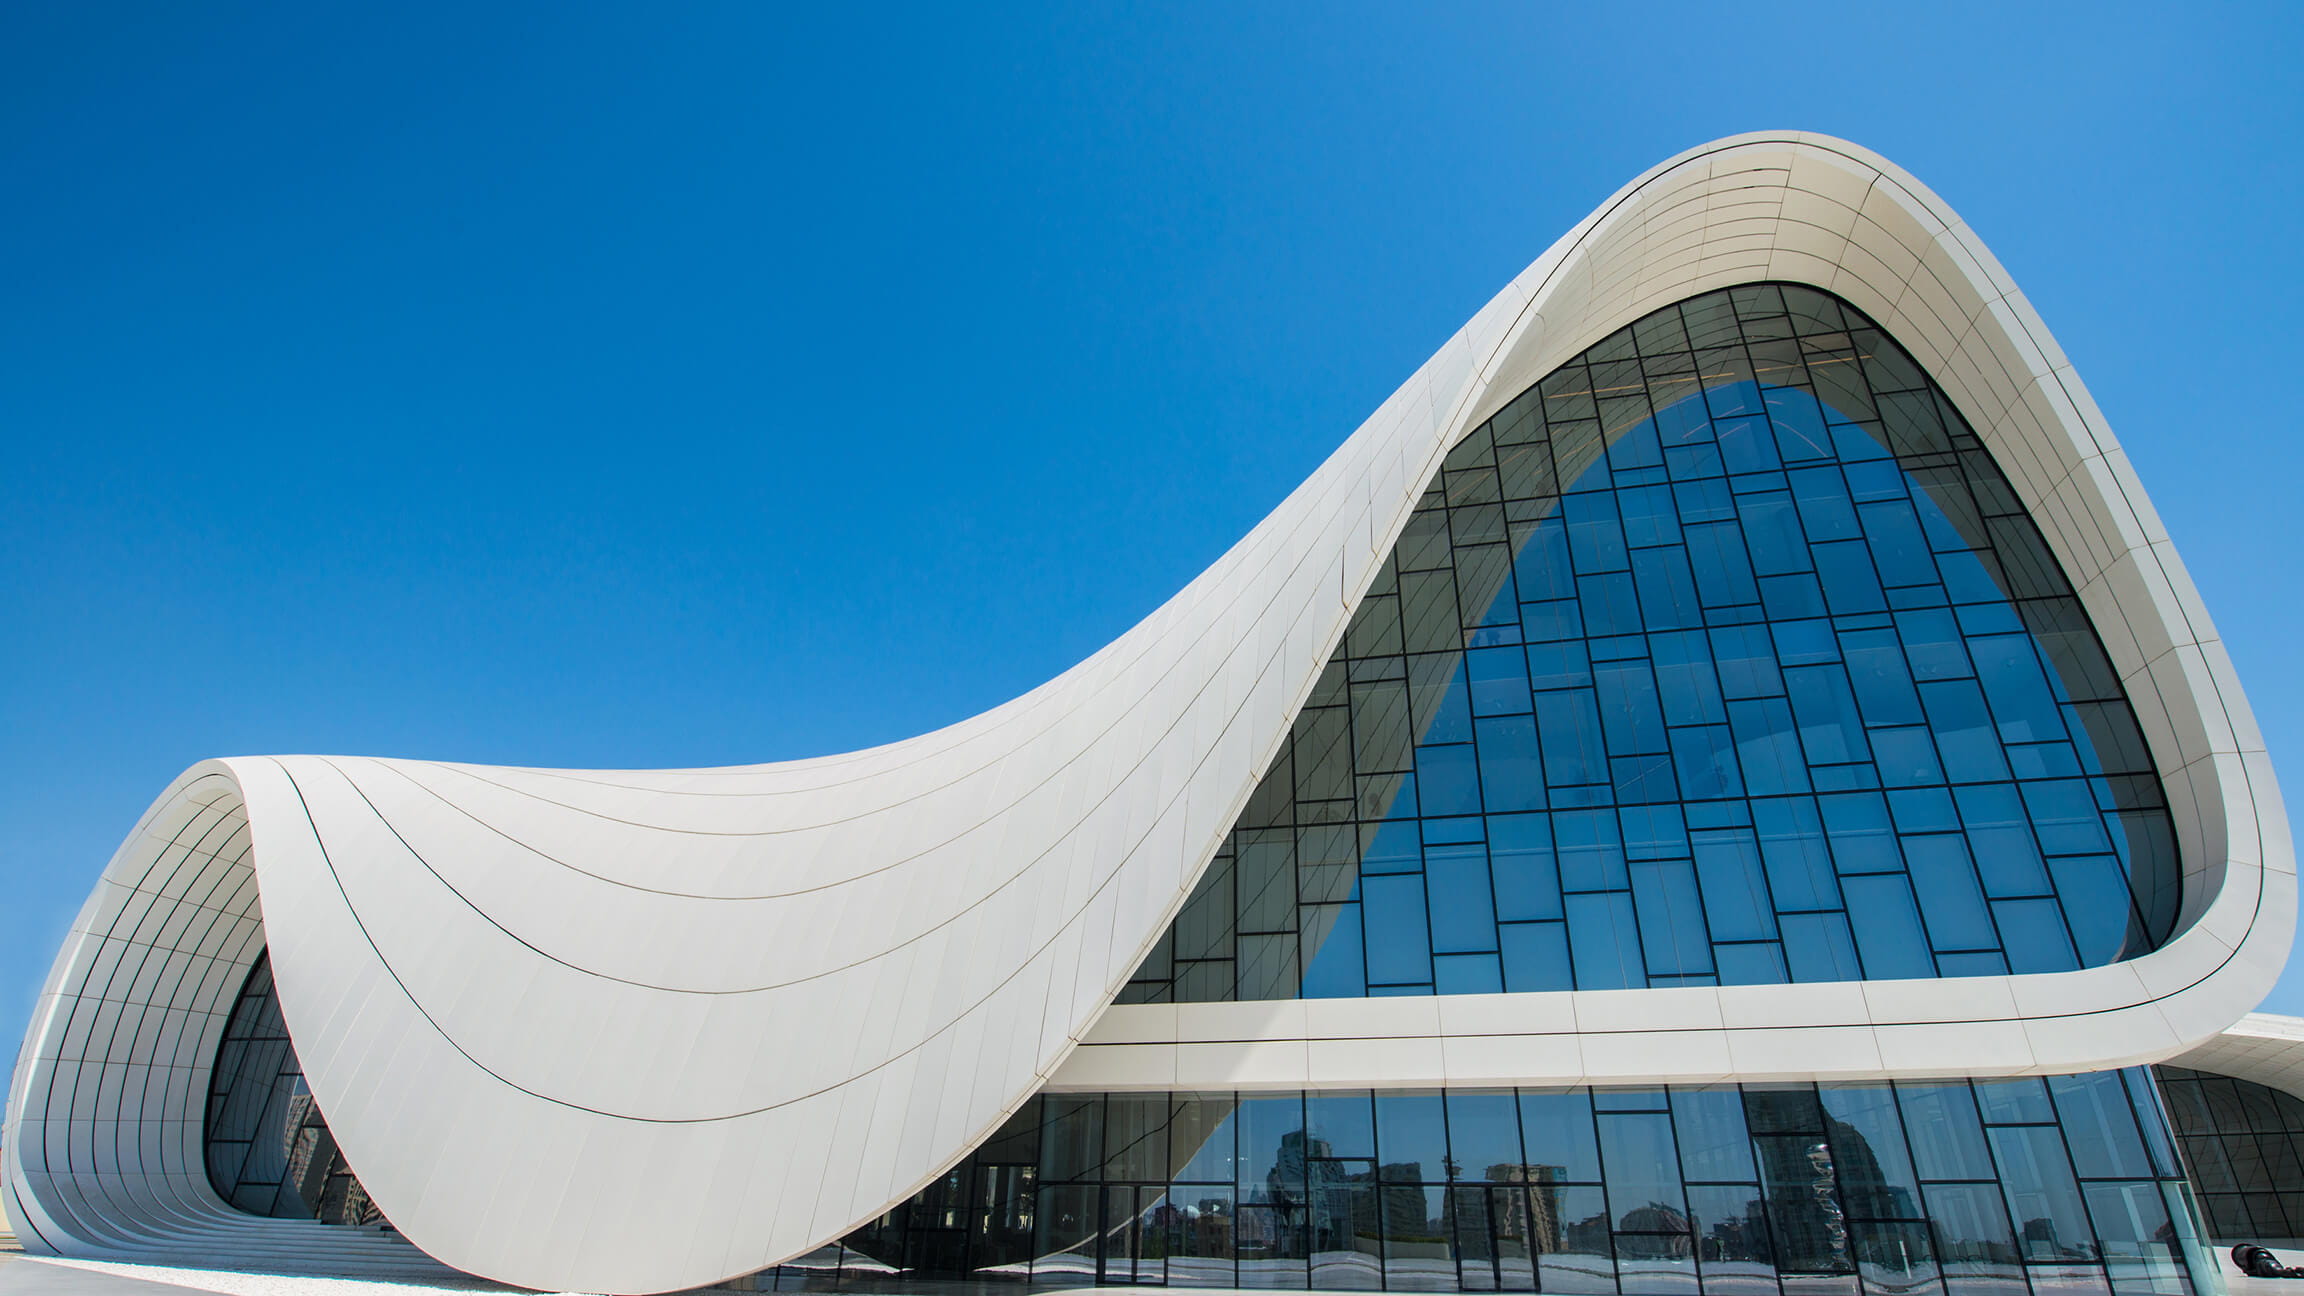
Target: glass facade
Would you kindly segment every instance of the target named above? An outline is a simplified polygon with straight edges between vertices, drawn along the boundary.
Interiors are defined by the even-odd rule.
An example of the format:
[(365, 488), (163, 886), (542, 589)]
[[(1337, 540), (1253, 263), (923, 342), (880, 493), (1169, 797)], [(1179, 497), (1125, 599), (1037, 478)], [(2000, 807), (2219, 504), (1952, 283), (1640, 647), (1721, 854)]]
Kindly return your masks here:
[(209, 1181), (221, 1197), (236, 1208), (251, 1214), (343, 1224), (369, 1224), (382, 1219), (341, 1155), (309, 1091), (274, 995), (267, 953), (259, 957), (234, 1006), (212, 1072), (205, 1133), (205, 1157)]
[(2041, 1079), (1614, 1089), (1041, 1095), (937, 1185), (831, 1248), (731, 1285), (741, 1289), (867, 1287), (895, 1276), (1011, 1281), (1349, 1290), (2012, 1296), (2191, 1292), (2202, 1253), (2170, 1139), (2144, 1069)]
[(2291, 1246), (2304, 1241), (2304, 1101), (2257, 1083), (2172, 1066), (2155, 1068), (2171, 1119), (2212, 1237), (2228, 1243), (2252, 1242)]
[[(1866, 1296), (2208, 1296), (2217, 1290), (2177, 1148), (2196, 1174), (2219, 1238), (2291, 1238), (2304, 1103), (2248, 1082), (2159, 1067), (2177, 1137), (2144, 1069), (2018, 1080), (1573, 1089), (1059, 1094), (1035, 1096), (994, 1136), (920, 1194), (835, 1244), (724, 1286), (740, 1290), (875, 1290), (894, 1280), (1380, 1290)], [(261, 957), (235, 1006), (214, 1069), (206, 1138), (209, 1179), (226, 1201), (253, 1214), (354, 1225), (384, 1222), (335, 1145), (306, 1087)]]
[(1573, 359), (1463, 439), (1423, 497), (1248, 807), (1121, 1003), (1830, 981), (2059, 971), (2135, 957), (2172, 934), (2181, 878), (2160, 783), (2124, 693), (2073, 591), (1996, 464), (1920, 367), (1865, 316), (1822, 292), (1767, 283), (1704, 295), (1650, 315)]

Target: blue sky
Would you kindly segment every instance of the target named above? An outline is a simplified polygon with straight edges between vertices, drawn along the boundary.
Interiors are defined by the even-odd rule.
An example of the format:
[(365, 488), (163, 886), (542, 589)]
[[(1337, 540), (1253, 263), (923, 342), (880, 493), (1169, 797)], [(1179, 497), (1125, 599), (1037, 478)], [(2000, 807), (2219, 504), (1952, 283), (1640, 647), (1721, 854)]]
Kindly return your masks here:
[[(56, 946), (110, 850), (175, 772), (210, 754), (344, 752), (544, 765), (697, 765), (807, 756), (893, 739), (977, 712), (1056, 674), (1159, 604), (1261, 517), (1479, 305), (1614, 188), (1672, 152), (1738, 130), (1791, 127), (1842, 134), (1900, 161), (1963, 213), (2026, 288), (2122, 437), (2219, 623), (2283, 769), (2304, 743), (2304, 691), (2289, 663), (2299, 630), (2296, 407), (2301, 11), (2279, 6), (1554, 6), (1174, 6), (820, 10), (768, 5), (192, 6), (19, 2), (0, 15), (0, 447), (0, 1040), (12, 1051)], [(2304, 1013), (2304, 974), (2293, 968), (2267, 1007)]]

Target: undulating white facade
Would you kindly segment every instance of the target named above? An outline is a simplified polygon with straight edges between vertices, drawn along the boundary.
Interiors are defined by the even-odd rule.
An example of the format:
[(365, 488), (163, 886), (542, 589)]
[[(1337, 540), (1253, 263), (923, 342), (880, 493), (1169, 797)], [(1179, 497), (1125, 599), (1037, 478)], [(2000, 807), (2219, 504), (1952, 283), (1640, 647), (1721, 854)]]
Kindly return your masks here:
[[(203, 761), (163, 793), (107, 866), (49, 978), (13, 1077), (4, 1141), (7, 1208), (29, 1250), (129, 1259), (223, 1259), (343, 1272), (421, 1272), (429, 1263), (389, 1235), (246, 1215), (220, 1201), (201, 1160), (211, 1071), (234, 998), (265, 949), (311, 1094), (364, 1187), (404, 1237), (446, 1266), (533, 1288), (665, 1292), (753, 1272), (831, 1241), (909, 1197), (1043, 1091), (1315, 1090), (2064, 1075), (2174, 1059), (2304, 1095), (2304, 1045), (2289, 1027), (2242, 1025), (2286, 961), (2298, 902), (2289, 831), (2262, 739), (2208, 613), (2104, 418), (2025, 297), (1959, 217), (1912, 177), (1867, 150), (1819, 135), (1767, 132), (1719, 140), (1660, 164), (1609, 199), (1489, 302), (1254, 531), (1140, 625), (1062, 676), (971, 721), (880, 748), (807, 761), (698, 771), (561, 771), (311, 755)], [(1752, 282), (1814, 286), (1870, 316), (1927, 371), (2006, 475), (2095, 627), (2159, 771), (2183, 873), (2173, 935), (2145, 953), (2072, 971), (1947, 978), (1112, 1005), (1227, 837), (1450, 449), (1561, 364), (1648, 311)]]

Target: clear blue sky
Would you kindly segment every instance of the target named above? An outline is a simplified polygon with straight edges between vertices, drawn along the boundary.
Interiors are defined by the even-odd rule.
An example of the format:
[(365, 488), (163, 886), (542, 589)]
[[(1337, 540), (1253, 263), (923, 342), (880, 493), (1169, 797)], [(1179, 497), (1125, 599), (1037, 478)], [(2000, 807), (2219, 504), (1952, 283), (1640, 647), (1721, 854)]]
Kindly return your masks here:
[[(1162, 601), (1261, 517), (1492, 293), (1618, 185), (1675, 151), (1736, 130), (1793, 127), (1846, 135), (1906, 165), (1963, 212), (2026, 288), (2122, 436), (2225, 635), (2282, 767), (2301, 767), (2297, 414), (2302, 10), (2285, 6), (1171, 6), (924, 9), (750, 4), (169, 5), (17, 1), (0, 23), (0, 1023), (10, 1058), (50, 958), (105, 859), (145, 805), (189, 762), (219, 753), (350, 752), (558, 766), (717, 764), (810, 755), (898, 738), (987, 708), (1066, 668)], [(2304, 976), (2292, 971), (2268, 1006), (2304, 1013)]]

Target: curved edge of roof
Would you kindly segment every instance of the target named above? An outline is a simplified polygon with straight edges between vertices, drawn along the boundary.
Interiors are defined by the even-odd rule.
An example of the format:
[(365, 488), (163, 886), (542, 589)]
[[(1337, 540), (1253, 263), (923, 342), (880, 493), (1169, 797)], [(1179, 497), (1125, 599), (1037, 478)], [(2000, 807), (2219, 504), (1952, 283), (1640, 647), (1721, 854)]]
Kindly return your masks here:
[[(341, 1231), (233, 1215), (206, 1186), (200, 1152), (206, 1076), (241, 977), (264, 946), (312, 1089), (363, 1183), (406, 1236), (455, 1267), (528, 1287), (660, 1292), (752, 1272), (843, 1233), (913, 1193), (1043, 1087), (1167, 1089), (2023, 1074), (2120, 1066), (2194, 1050), (2260, 1000), (2286, 959), (2297, 894), (2284, 810), (2248, 707), (2198, 596), (2103, 418), (2023, 295), (1949, 207), (1876, 154), (1821, 135), (1759, 132), (1704, 145), (1652, 169), (1595, 211), (1488, 304), (1263, 522), (1174, 598), (1088, 660), (1011, 703), (920, 738), (821, 760), (722, 770), (584, 772), (307, 756), (203, 762), (164, 793), (107, 868), (51, 973), (15, 1071), (1, 1175), (29, 1249), (130, 1257), (227, 1246), (333, 1270), (416, 1262)], [(2186, 870), (2180, 935), (2138, 960), (2068, 974), (1920, 981), (1111, 1008), (1109, 1002), (1184, 900), (1273, 754), (1439, 461), (1459, 438), (1557, 364), (1656, 306), (1755, 279), (1809, 283), (1854, 302), (1924, 364), (1998, 459), (2095, 620), (2163, 773)]]
[(2304, 1100), (2304, 1018), (2255, 1012), (2202, 1043), (2165, 1061), (2181, 1066), (2259, 1083)]

